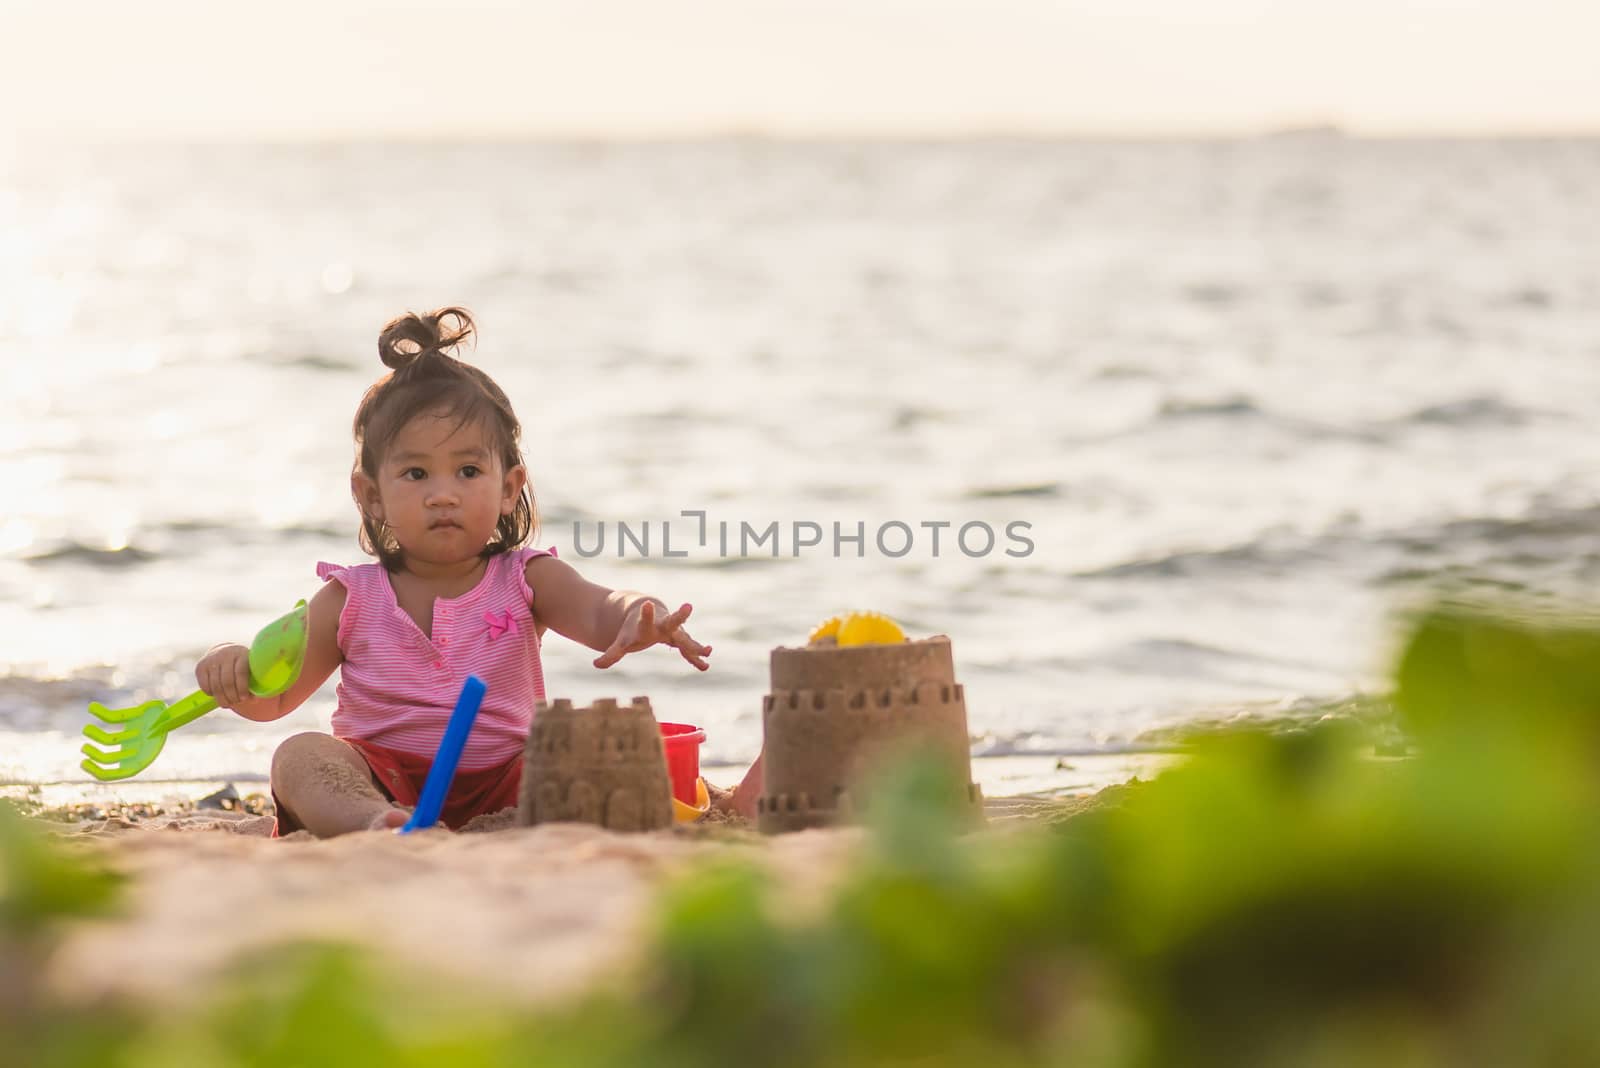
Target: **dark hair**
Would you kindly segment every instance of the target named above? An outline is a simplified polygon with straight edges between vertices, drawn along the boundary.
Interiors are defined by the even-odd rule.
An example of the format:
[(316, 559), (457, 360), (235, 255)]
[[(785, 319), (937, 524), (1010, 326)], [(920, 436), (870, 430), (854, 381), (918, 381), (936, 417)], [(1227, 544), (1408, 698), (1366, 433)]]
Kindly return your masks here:
[[(356, 469), (376, 482), (379, 462), (403, 427), (418, 415), (431, 414), (458, 419), (458, 425), (483, 424), (505, 470), (524, 463), (520, 449), (520, 424), (505, 393), (487, 374), (449, 354), (475, 334), (475, 324), (466, 309), (448, 306), (422, 315), (411, 313), (393, 319), (379, 332), (378, 351), (383, 364), (392, 369), (364, 393), (352, 426), (357, 449)], [(511, 515), (501, 515), (494, 535), (483, 551), (484, 558), (522, 546), (538, 528), (532, 492), (526, 483)], [(360, 545), (393, 572), (405, 557), (389, 526), (369, 516), (358, 498), (362, 519)]]

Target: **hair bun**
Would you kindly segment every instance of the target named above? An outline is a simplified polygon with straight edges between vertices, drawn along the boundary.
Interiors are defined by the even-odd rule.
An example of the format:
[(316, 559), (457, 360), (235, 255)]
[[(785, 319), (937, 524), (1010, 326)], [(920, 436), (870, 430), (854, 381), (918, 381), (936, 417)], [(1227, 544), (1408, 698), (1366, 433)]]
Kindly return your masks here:
[[(395, 370), (403, 369), (428, 356), (447, 354), (475, 335), (475, 325), (470, 314), (463, 308), (451, 306), (420, 315), (411, 312), (393, 319), (382, 328), (378, 340), (379, 356), (384, 365)], [(447, 327), (446, 320), (453, 323)]]

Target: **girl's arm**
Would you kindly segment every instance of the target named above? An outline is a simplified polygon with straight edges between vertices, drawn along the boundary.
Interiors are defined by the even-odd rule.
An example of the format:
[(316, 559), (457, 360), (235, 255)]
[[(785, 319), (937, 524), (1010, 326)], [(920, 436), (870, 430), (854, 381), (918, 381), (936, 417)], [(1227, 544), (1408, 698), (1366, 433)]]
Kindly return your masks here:
[(201, 689), (217, 699), (220, 705), (231, 709), (244, 718), (260, 722), (275, 720), (290, 713), (319, 689), (343, 659), (337, 641), (338, 622), (348, 593), (340, 582), (328, 582), (309, 600), (307, 617), (307, 650), (300, 675), (290, 688), (276, 697), (258, 698), (248, 694), (248, 648), (235, 644), (218, 646), (206, 654), (196, 667), (196, 678)]
[(704, 658), (712, 649), (693, 640), (682, 627), (693, 607), (686, 604), (673, 613), (662, 600), (634, 591), (614, 590), (586, 580), (572, 566), (552, 556), (532, 557), (525, 566), (525, 577), (534, 594), (532, 609), (538, 622), (561, 635), (604, 654), (595, 660), (596, 667), (608, 667), (627, 653), (656, 644), (672, 644), (691, 664), (704, 671), (707, 666)]

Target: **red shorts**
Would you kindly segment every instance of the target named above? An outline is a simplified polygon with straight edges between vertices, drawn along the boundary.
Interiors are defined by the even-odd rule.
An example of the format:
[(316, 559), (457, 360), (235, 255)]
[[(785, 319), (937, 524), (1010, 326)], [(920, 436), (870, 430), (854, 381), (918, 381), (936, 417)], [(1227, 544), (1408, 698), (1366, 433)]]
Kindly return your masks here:
[[(524, 755), (519, 752), (502, 764), (472, 771), (457, 770), (441, 813), (440, 822), (455, 831), (476, 816), (500, 811), (518, 804)], [(340, 738), (364, 759), (377, 786), (388, 799), (402, 806), (414, 807), (419, 798), (433, 761), (432, 755), (421, 755), (387, 748), (356, 738)], [(273, 794), (276, 815), (275, 838), (304, 828)]]

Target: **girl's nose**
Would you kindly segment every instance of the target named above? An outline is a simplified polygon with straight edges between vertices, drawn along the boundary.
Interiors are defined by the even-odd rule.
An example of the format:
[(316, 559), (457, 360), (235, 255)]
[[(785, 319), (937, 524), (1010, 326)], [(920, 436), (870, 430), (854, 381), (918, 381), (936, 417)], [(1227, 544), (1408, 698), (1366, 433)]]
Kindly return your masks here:
[(454, 487), (441, 480), (430, 487), (424, 502), (430, 505), (456, 503), (460, 497)]

